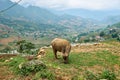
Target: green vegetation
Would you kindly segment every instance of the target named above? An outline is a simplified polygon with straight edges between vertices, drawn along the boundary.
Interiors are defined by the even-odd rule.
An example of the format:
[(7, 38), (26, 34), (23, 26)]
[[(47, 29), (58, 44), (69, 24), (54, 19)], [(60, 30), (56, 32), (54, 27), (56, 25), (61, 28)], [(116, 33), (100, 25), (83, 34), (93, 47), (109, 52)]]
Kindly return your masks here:
[[(0, 14), (0, 52), (5, 53), (17, 49), (19, 53), (24, 53), (17, 56), (11, 57), (5, 54), (5, 56), (1, 55), (0, 56), (0, 71), (2, 71), (1, 75), (2, 74), (6, 76), (7, 73), (4, 71), (8, 69), (9, 67), (12, 72), (13, 70), (14, 75), (18, 75), (19, 77), (15, 80), (22, 80), (18, 78), (25, 78), (30, 76), (30, 79), (37, 80), (41, 79), (44, 80), (71, 80), (69, 79), (76, 80), (98, 80), (102, 79), (111, 80), (117, 80), (120, 76), (120, 56), (119, 52), (120, 44), (119, 45), (120, 37), (120, 22), (112, 25), (108, 25), (107, 28), (102, 29), (98, 29), (102, 27), (97, 25), (97, 22), (95, 23), (89, 19), (88, 20), (80, 17), (78, 17), (67, 15), (59, 16), (55, 15), (47, 10), (32, 6), (30, 6), (27, 8), (22, 7), (18, 4), (15, 8), (13, 8), (4, 14)], [(46, 55), (39, 60), (36, 60), (36, 58), (32, 58), (34, 59), (30, 61), (28, 61), (26, 54), (33, 55), (35, 56), (38, 51), (36, 48), (39, 48), (43, 46), (49, 46), (51, 41), (54, 37), (59, 37), (64, 38), (72, 42), (86, 43), (89, 42), (97, 42), (104, 41), (102, 46), (98, 44), (90, 46), (90, 45), (86, 46), (85, 44), (85, 49), (84, 50), (82, 45), (80, 48), (72, 49), (69, 58), (69, 63), (64, 65), (62, 55), (59, 55), (59, 59), (54, 59), (54, 55), (52, 49), (46, 49), (47, 53)], [(13, 4), (11, 1), (7, 0), (1, 0), (0, 3), (3, 4), (0, 8), (5, 8), (9, 6), (4, 4), (10, 3), (9, 4), (9, 5)], [(105, 27), (107, 26), (101, 26), (103, 27), (101, 28)], [(22, 13), (19, 11), (23, 11)], [(89, 49), (93, 48), (93, 50)], [(13, 39), (14, 36), (15, 39)], [(11, 40), (12, 37), (13, 40)], [(11, 74), (11, 72), (8, 73)]]
[(0, 52), (5, 53), (7, 53), (13, 49), (9, 46), (6, 46), (4, 49), (0, 50)]
[(30, 42), (27, 42), (24, 40), (20, 41), (18, 41), (17, 44), (19, 47), (18, 48), (18, 52), (23, 53), (33, 54), (35, 52), (30, 50), (35, 48), (35, 45)]
[[(34, 75), (33, 80), (44, 79), (52, 80), (55, 79), (54, 73), (51, 73), (50, 69), (49, 71), (45, 64), (41, 61), (39, 60), (35, 60), (29, 61), (25, 59), (25, 58), (20, 55), (15, 57), (11, 60), (11, 61), (3, 65), (8, 65), (13, 72), (18, 75), (23, 76), (28, 76), (34, 73)], [(4, 62), (6, 60), (0, 59), (0, 62)]]
[(58, 66), (62, 68), (67, 68), (73, 66), (77, 68), (81, 67), (82, 66), (90, 66), (99, 65), (107, 67), (107, 65), (109, 65), (120, 64), (119, 59), (120, 57), (116, 55), (113, 55), (111, 52), (107, 51), (100, 51), (96, 52), (90, 52), (86, 53), (88, 52), (76, 53), (71, 53), (69, 57), (69, 64), (65, 65), (61, 63), (63, 62), (62, 55), (59, 60), (57, 60), (54, 62), (52, 61), (54, 57), (53, 53), (51, 52), (49, 52), (45, 58), (42, 60), (46, 62), (45, 63), (49, 65), (53, 65), (54, 67), (58, 67)]
[(25, 75), (26, 76), (30, 74), (31, 73), (35, 73), (39, 71), (41, 71), (45, 69), (46, 69), (46, 68), (45, 64), (37, 60), (33, 60), (33, 61), (24, 62), (20, 64), (19, 65), (18, 73), (22, 75)]
[(115, 72), (111, 71), (110, 71), (106, 69), (107, 70), (103, 70), (101, 73), (97, 74), (92, 73), (94, 72), (86, 71), (85, 74), (85, 78), (88, 80), (98, 80), (102, 79), (111, 80), (117, 80)]
[(113, 71), (105, 70), (104, 70), (101, 75), (100, 78), (106, 79), (109, 80), (116, 80), (116, 76), (114, 72)]
[(20, 72), (19, 68), (19, 64), (23, 63), (27, 61), (26, 59), (20, 56), (16, 56), (18, 57), (15, 57), (11, 60), (13, 61), (8, 62), (7, 64), (11, 69), (11, 70), (15, 72), (13, 73), (19, 74), (19, 70)]
[(74, 41), (77, 37), (79, 40), (77, 41), (81, 43), (86, 42), (84, 43), (89, 42), (96, 42), (108, 40), (115, 40), (120, 41), (120, 23), (115, 23), (117, 24), (114, 24), (110, 26), (110, 25), (104, 29), (103, 30), (101, 29), (102, 30), (97, 30), (93, 32), (84, 33), (80, 34), (75, 38), (74, 37)]
[(32, 80), (37, 80), (41, 78), (44, 79), (48, 78), (46, 79), (51, 80), (55, 80), (55, 73), (54, 75), (51, 71), (47, 70), (43, 69), (45, 70), (42, 70), (36, 73), (34, 79)]
[[(102, 49), (103, 50), (98, 50), (86, 52), (75, 52), (72, 48), (73, 52), (71, 52), (69, 58), (69, 63), (64, 65), (62, 55), (58, 55), (59, 60), (58, 58), (57, 61), (54, 57), (54, 55), (52, 49), (46, 49), (47, 54), (45, 55), (47, 56), (43, 57), (39, 60), (35, 60), (36, 58), (30, 61), (26, 60), (26, 58), (21, 56), (24, 54), (14, 57), (11, 61), (8, 62), (4, 62), (6, 61), (4, 60), (8, 58), (0, 58), (0, 64), (3, 63), (2, 66), (5, 65), (9, 66), (11, 70), (15, 72), (15, 74), (19, 75), (23, 77), (26, 77), (31, 76), (31, 79), (35, 80), (42, 79), (54, 80), (55, 79), (64, 79), (81, 80), (98, 80), (102, 79), (113, 80), (119, 80), (120, 72), (119, 73), (120, 56), (117, 56), (120, 54), (118, 54), (113, 51), (115, 48), (115, 50), (120, 46), (118, 43), (120, 42), (107, 41), (109, 42), (105, 42), (100, 45), (97, 46), (97, 47)], [(83, 49), (83, 47), (86, 49), (86, 47), (89, 51), (91, 47), (93, 50), (93, 48), (98, 49), (94, 47), (96, 47), (96, 46), (92, 45), (94, 46), (81, 46), (80, 49)], [(40, 63), (41, 65), (41, 60), (45, 65), (46, 66), (36, 65)], [(112, 49), (110, 50), (105, 50), (107, 49)], [(100, 47), (101, 46), (103, 47)]]

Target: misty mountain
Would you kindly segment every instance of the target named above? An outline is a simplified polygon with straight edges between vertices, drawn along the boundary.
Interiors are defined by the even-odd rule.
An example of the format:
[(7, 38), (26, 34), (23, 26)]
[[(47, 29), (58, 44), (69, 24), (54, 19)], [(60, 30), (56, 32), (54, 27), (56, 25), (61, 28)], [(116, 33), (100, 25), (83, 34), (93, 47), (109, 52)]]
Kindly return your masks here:
[[(2, 12), (2, 16), (9, 18), (13, 20), (23, 20), (32, 22), (37, 23), (47, 24), (54, 25), (54, 24), (63, 26), (63, 28), (66, 27), (70, 27), (68, 28), (72, 27), (73, 30), (74, 28), (75, 26), (75, 29), (78, 28), (86, 28), (88, 23), (89, 25), (88, 27), (92, 25), (94, 25), (94, 21), (82, 18), (82, 17), (67, 15), (63, 15), (59, 16), (54, 14), (46, 9), (41, 8), (33, 6), (24, 7), (20, 5), (17, 5), (7, 11), (3, 13)], [(8, 0), (1, 0), (0, 3), (0, 4), (4, 4), (5, 5), (0, 5), (0, 10), (5, 9), (9, 6), (11, 6), (13, 3), (14, 5), (14, 3)]]
[[(12, 18), (14, 17), (15, 20), (15, 18), (18, 19), (26, 19), (32, 21), (34, 21), (43, 22), (41, 23), (45, 22), (46, 22), (46, 23), (54, 20), (55, 21), (57, 16), (52, 13), (49, 11), (45, 9), (36, 7), (34, 6), (30, 6), (26, 8), (22, 6), (18, 5), (14, 6), (16, 7), (13, 7), (5, 12), (4, 11), (3, 15), (8, 16)], [(1, 10), (5, 9), (14, 4), (14, 3), (8, 0), (1, 0), (0, 3), (1, 4), (3, 5), (0, 5), (0, 10)]]
[[(53, 11), (38, 7), (34, 6), (32, 6), (24, 7), (20, 5), (17, 5), (8, 10), (3, 13), (0, 14), (0, 24), (6, 25), (6, 26), (10, 27), (19, 34), (23, 35), (24, 36), (28, 36), (28, 34), (30, 34), (35, 37), (51, 37), (49, 38), (56, 37), (63, 37), (72, 38), (70, 37), (75, 36), (81, 33), (92, 31), (94, 31), (98, 29), (106, 27), (106, 25), (103, 26), (103, 25), (104, 20), (102, 20), (103, 22), (100, 22), (99, 20), (95, 19), (91, 19), (90, 15), (97, 16), (92, 13), (96, 13), (94, 11), (89, 13), (89, 11), (84, 10), (82, 14), (80, 14), (73, 10), (69, 11), (59, 11), (59, 14), (62, 14), (60, 15), (56, 14), (54, 10), (54, 13)], [(14, 4), (14, 3), (9, 0), (0, 0), (0, 10), (1, 10), (5, 9)], [(86, 18), (85, 18), (82, 16), (83, 14), (87, 16), (87, 15), (90, 17)], [(107, 24), (110, 19), (105, 19), (107, 21), (104, 24)], [(73, 15), (73, 13), (76, 14), (76, 15)], [(119, 18), (116, 20), (119, 21)], [(100, 15), (99, 11), (98, 14)], [(80, 15), (77, 15), (78, 13)], [(113, 20), (112, 18), (111, 20)]]
[(115, 24), (119, 22), (120, 22), (120, 15), (115, 15), (117, 16), (109, 16), (104, 19), (102, 23), (106, 24), (104, 23), (106, 23), (110, 25)]
[[(80, 9), (69, 9), (65, 10), (51, 10), (52, 12), (59, 15), (66, 14), (67, 14), (75, 16), (80, 16), (84, 18), (89, 18), (98, 20), (102, 20), (108, 17), (119, 15), (120, 15), (120, 10), (94, 10)], [(61, 12), (62, 12), (62, 13), (61, 14)]]

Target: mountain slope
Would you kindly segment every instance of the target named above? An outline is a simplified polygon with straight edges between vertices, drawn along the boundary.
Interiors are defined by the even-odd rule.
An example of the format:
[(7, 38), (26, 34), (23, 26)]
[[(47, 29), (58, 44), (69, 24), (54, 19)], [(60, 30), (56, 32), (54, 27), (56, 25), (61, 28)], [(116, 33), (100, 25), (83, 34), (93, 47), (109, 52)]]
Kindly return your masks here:
[[(46, 9), (41, 8), (33, 6), (24, 7), (20, 5), (17, 5), (13, 7), (5, 12), (1, 14), (0, 15), (0, 24), (6, 25), (7, 26), (13, 29), (16, 34), (26, 39), (26, 38), (32, 41), (41, 39), (41, 37), (44, 41), (44, 39), (48, 39), (48, 40), (52, 39), (56, 37), (60, 37), (65, 38), (72, 40), (72, 38), (82, 33), (88, 32), (90, 31), (94, 31), (102, 27), (102, 28), (106, 26), (101, 26), (101, 24), (99, 25), (97, 20), (84, 18), (78, 16), (66, 15), (68, 14), (61, 15), (57, 15), (51, 12)], [(4, 4), (5, 5), (0, 5), (0, 10), (2, 10), (13, 4), (15, 4), (14, 3), (8, 0), (0, 0), (0, 4)]]
[[(15, 6), (3, 13), (5, 16), (8, 16), (12, 18), (14, 17), (14, 20), (16, 18), (17, 19), (18, 18), (27, 19), (31, 21), (34, 21), (43, 22), (41, 23), (46, 22), (46, 23), (54, 20), (55, 20), (57, 16), (52, 13), (49, 11), (45, 9), (39, 8), (34, 6), (30, 6), (26, 8), (19, 5), (17, 5)], [(14, 3), (8, 0), (1, 0), (0, 3), (1, 4), (3, 5), (0, 5), (0, 10), (1, 10), (5, 9), (14, 4)]]
[[(59, 25), (63, 28), (67, 27), (67, 28), (71, 30), (72, 29), (73, 31), (77, 30), (77, 32), (86, 31), (86, 29), (89, 29), (89, 31), (92, 30), (99, 28), (101, 26), (94, 26), (95, 24), (93, 23), (95, 22), (89, 19), (85, 19), (80, 17), (77, 17), (69, 15), (65, 15), (59, 16), (54, 14), (49, 11), (48, 10), (33, 6), (30, 6), (26, 8), (19, 5), (16, 5), (16, 6), (10, 9), (2, 14), (2, 17), (8, 18), (14, 21), (15, 20), (19, 21), (19, 22), (23, 21), (28, 23), (30, 22), (31, 24), (31, 22), (35, 24), (43, 24), (56, 25), (58, 26)], [(5, 8), (13, 4), (14, 4), (14, 3), (8, 0), (1, 0), (0, 3), (5, 5), (0, 5), (2, 6), (1, 8), (3, 9), (3, 6)], [(20, 24), (22, 23), (18, 23), (16, 24)], [(38, 25), (35, 27), (39, 27)]]

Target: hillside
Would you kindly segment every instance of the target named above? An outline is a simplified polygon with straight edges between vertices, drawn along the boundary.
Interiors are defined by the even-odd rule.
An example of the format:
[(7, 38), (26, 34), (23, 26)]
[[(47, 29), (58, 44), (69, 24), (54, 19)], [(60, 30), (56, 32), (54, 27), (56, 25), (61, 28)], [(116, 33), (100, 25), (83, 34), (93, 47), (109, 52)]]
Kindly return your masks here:
[[(34, 42), (38, 42), (39, 44), (43, 43), (44, 40), (47, 42), (43, 44), (49, 44), (47, 43), (51, 41), (50, 40), (56, 37), (60, 37), (70, 39), (68, 40), (72, 40), (73, 37), (81, 33), (86, 32), (93, 31), (98, 29), (102, 27), (101, 26), (96, 24), (93, 20), (87, 19), (81, 17), (69, 15), (64, 15), (58, 16), (60, 15), (55, 15), (55, 14), (46, 9), (41, 8), (33, 6), (24, 7), (20, 5), (17, 5), (13, 7), (5, 12), (0, 14), (0, 24), (10, 27), (16, 34), (13, 34), (13, 36), (19, 36), (24, 39)], [(0, 5), (0, 10), (6, 9), (7, 7), (13, 5), (11, 4), (15, 4), (9, 0), (1, 0), (0, 3), (3, 5)]]
[(79, 34), (76, 38), (75, 36), (74, 40), (77, 39), (77, 42), (96, 42), (108, 40), (115, 40), (120, 41), (120, 22), (116, 23), (115, 24), (106, 26), (107, 27), (103, 29), (99, 29), (95, 31), (92, 31), (87, 33)]
[[(8, 28), (12, 29), (13, 32), (8, 33), (4, 34), (1, 34), (1, 39), (10, 38), (11, 40), (11, 37), (19, 37), (22, 39), (28, 40), (29, 41), (35, 44), (41, 45), (49, 45), (50, 42), (53, 38), (58, 37), (64, 38), (70, 40), (71, 42), (80, 41), (84, 42), (84, 38), (86, 43), (90, 41), (89, 39), (91, 39), (91, 41), (95, 41), (97, 40), (96, 37), (100, 38), (99, 37), (100, 31), (106, 27), (107, 27), (108, 24), (112, 24), (119, 21), (119, 17), (117, 16), (108, 17), (102, 21), (97, 20), (89, 18), (83, 18), (79, 16), (75, 16), (66, 14), (59, 15), (55, 14), (49, 10), (42, 8), (34, 6), (32, 6), (24, 7), (18, 4), (5, 12), (0, 14), (0, 24), (3, 25), (7, 26)], [(9, 0), (1, 0), (0, 3), (3, 5), (0, 5), (0, 10), (6, 9), (6, 8), (14, 3)], [(83, 36), (87, 36), (87, 38), (85, 37)], [(101, 39), (104, 40), (104, 38)], [(107, 38), (109, 37), (104, 37)], [(9, 32), (8, 30), (7, 32)], [(16, 42), (16, 38), (15, 39)], [(92, 37), (89, 37), (90, 36)], [(79, 39), (81, 40), (78, 40)]]
[[(93, 3), (98, 1), (83, 1), (87, 2), (92, 3), (92, 7), (97, 8), (94, 10), (89, 10), (85, 7), (84, 9), (79, 8), (79, 9), (73, 7), (79, 5), (79, 3), (71, 3), (73, 0), (63, 0), (55, 4), (50, 4), (52, 1), (46, 0), (45, 1), (49, 6), (60, 8), (61, 3), (63, 7), (72, 6), (72, 8), (65, 9), (61, 10), (61, 9), (57, 11), (51, 10), (52, 8), (37, 7), (27, 3), (21, 5), (22, 1), (27, 1), (32, 3), (33, 1), (40, 2), (36, 0), (21, 0), (21, 3), (11, 7), (10, 6), (16, 4), (10, 0), (0, 0), (0, 80), (120, 80), (120, 11), (111, 9), (112, 7), (107, 0), (106, 3), (107, 5), (103, 4), (101, 5)], [(64, 40), (62, 41), (55, 42), (55, 46), (51, 46), (51, 41), (55, 38), (59, 38), (57, 37), (67, 39), (70, 43), (71, 47), (66, 46)], [(103, 6), (97, 10), (96, 9), (98, 8), (93, 6)], [(110, 6), (110, 10), (106, 9), (108, 5)], [(40, 0), (41, 1), (43, 6), (44, 0)], [(53, 3), (58, 1), (59, 0), (54, 0)], [(99, 2), (98, 3), (105, 2), (103, 0)], [(104, 6), (105, 5), (105, 9), (101, 10)], [(87, 4), (87, 8), (91, 5)], [(68, 64), (64, 62), (68, 60)], [(54, 50), (52, 48), (58, 48)], [(58, 59), (55, 59), (57, 55)], [(66, 4), (67, 1), (70, 2)], [(112, 5), (116, 7), (116, 5)], [(62, 42), (61, 44), (58, 42)], [(76, 0), (74, 2), (78, 1)], [(79, 2), (82, 3), (82, 1)]]
[(116, 15), (114, 16), (109, 16), (105, 18), (104, 17), (103, 23), (106, 23), (110, 25), (120, 22), (120, 15)]
[[(29, 65), (21, 67), (19, 66), (24, 63), (32, 61), (31, 65), (36, 59), (35, 59), (29, 56), (24, 57), (20, 55), (17, 56), (17, 54), (1, 54), (0, 57), (0, 71), (2, 71), (2, 73), (0, 75), (0, 79), (4, 79), (6, 80), (10, 79), (25, 80), (33, 80), (33, 79), (37, 80), (41, 79), (56, 80), (98, 80), (102, 79), (111, 80), (119, 80), (120, 78), (119, 70), (120, 68), (119, 63), (120, 65), (120, 52), (119, 50), (120, 46), (119, 42), (111, 41), (102, 43), (94, 44), (79, 44), (76, 46), (72, 46), (72, 49), (69, 58), (69, 64), (64, 64), (63, 62), (62, 55), (59, 54), (59, 58), (58, 60), (54, 59), (54, 55), (51, 48), (48, 48), (44, 50), (48, 53), (45, 56), (40, 59), (39, 60), (39, 61), (43, 61), (47, 68), (43, 69), (40, 69), (43, 67), (39, 66), (32, 66), (32, 67)], [(28, 59), (34, 59), (32, 60), (28, 61), (30, 60)], [(38, 68), (35, 68), (36, 67)]]

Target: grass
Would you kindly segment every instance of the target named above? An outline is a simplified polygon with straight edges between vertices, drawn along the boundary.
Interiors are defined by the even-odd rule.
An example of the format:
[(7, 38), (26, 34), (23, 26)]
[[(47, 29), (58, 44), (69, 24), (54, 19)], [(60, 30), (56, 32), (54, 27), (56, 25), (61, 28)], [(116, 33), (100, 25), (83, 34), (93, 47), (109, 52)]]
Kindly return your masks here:
[[(99, 77), (103, 78), (99, 75), (104, 75), (105, 74), (104, 71), (106, 70), (110, 71), (110, 72), (115, 69), (114, 66), (115, 65), (120, 65), (120, 56), (115, 55), (108, 51), (103, 50), (94, 52), (82, 52), (78, 53), (72, 52), (69, 57), (69, 64), (64, 64), (63, 61), (62, 56), (59, 56), (60, 59), (56, 60), (54, 57), (54, 55), (52, 51), (53, 50), (48, 50), (46, 57), (42, 59), (53, 72), (58, 71), (58, 69), (60, 73), (57, 75), (65, 76), (67, 73), (67, 76), (71, 75), (74, 80), (75, 77), (75, 80), (79, 80), (80, 79), (82, 80), (85, 78), (84, 73), (86, 73), (86, 71), (90, 71), (94, 72), (91, 74), (96, 74), (100, 76)], [(75, 76), (79, 78), (79, 79), (76, 79)], [(107, 74), (108, 78), (110, 77)], [(98, 66), (98, 68), (96, 67), (94, 66)], [(115, 74), (114, 71), (113, 72), (113, 74)], [(78, 76), (81, 75), (81, 77)], [(94, 75), (92, 75), (93, 78)], [(113, 76), (113, 77), (117, 78), (114, 76)], [(97, 80), (99, 78), (95, 79)], [(88, 78), (87, 80), (89, 80)], [(109, 80), (111, 80), (110, 78)], [(83, 77), (84, 75), (84, 78)]]
[[(33, 74), (32, 79), (34, 80), (38, 80), (40, 78), (47, 78), (49, 80), (54, 80), (54, 77), (57, 80), (57, 79), (61, 80), (65, 80), (69, 79), (74, 80), (98, 80), (102, 79), (113, 80), (119, 80), (120, 74), (120, 56), (117, 54), (112, 53), (112, 50), (109, 50), (109, 49), (115, 49), (113, 48), (112, 48), (107, 45), (107, 46), (103, 47), (105, 46), (102, 47), (103, 50), (94, 51), (84, 52), (71, 52), (69, 56), (69, 62), (68, 64), (64, 64), (63, 61), (63, 59), (61, 55), (57, 56), (60, 58), (56, 60), (54, 57), (54, 55), (52, 49), (46, 49), (47, 54), (46, 55), (46, 56), (40, 59), (46, 64), (47, 67), (48, 68), (42, 71), (39, 71)], [(20, 56), (18, 56), (14, 58), (13, 61), (6, 63), (10, 66), (15, 70), (20, 63), (22, 62), (26, 62), (26, 59), (25, 59)], [(104, 43), (107, 44), (114, 46), (112, 47), (116, 46), (117, 44), (118, 46), (120, 45), (115, 42), (115, 45), (114, 44), (114, 42), (111, 43), (107, 42), (109, 43)], [(3, 63), (5, 61), (4, 59), (0, 59), (0, 63)], [(107, 50), (105, 49), (103, 49), (107, 47), (110, 48)], [(87, 49), (89, 49), (88, 47)], [(85, 47), (86, 49), (86, 46)]]
[(74, 52), (70, 54), (69, 59), (69, 64), (66, 64), (66, 66), (63, 62), (62, 56), (60, 56), (60, 59), (56, 60), (55, 61), (53, 52), (49, 51), (49, 52), (43, 60), (45, 62), (47, 63), (45, 64), (50, 64), (54, 66), (58, 66), (63, 68), (67, 68), (72, 66), (75, 67), (90, 66), (99, 65), (103, 66), (110, 65), (120, 64), (120, 57), (116, 55), (113, 55), (111, 52), (107, 51), (103, 51), (105, 50), (101, 51), (93, 52), (88, 52), (74, 53)]

